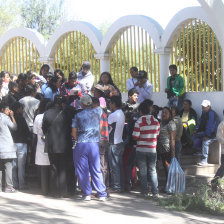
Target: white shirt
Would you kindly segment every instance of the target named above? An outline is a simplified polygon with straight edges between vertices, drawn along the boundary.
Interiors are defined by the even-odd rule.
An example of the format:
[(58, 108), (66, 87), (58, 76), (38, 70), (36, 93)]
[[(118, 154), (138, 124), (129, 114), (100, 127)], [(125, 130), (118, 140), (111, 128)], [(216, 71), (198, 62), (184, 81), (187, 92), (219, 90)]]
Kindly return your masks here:
[(1, 91), (3, 97), (7, 95), (9, 91), (8, 87), (8, 83), (4, 82), (3, 82), (2, 86)]
[(123, 111), (120, 109), (119, 109), (115, 111), (108, 116), (109, 132), (109, 142), (112, 144), (117, 144), (123, 142), (122, 136), (123, 134), (123, 130), (125, 122), (125, 117)]
[(82, 75), (82, 71), (80, 71), (77, 75), (78, 81), (82, 84), (83, 84), (84, 87), (87, 91), (89, 95), (90, 93), (94, 83), (94, 78), (93, 74), (89, 71), (86, 75)]
[(45, 142), (40, 138), (43, 136), (44, 136), (42, 129), (42, 123), (44, 114), (41, 114), (37, 115), (34, 121), (33, 132), (33, 133), (37, 135), (37, 145), (36, 149), (35, 164), (38, 165), (50, 165), (50, 162), (48, 157), (48, 153), (45, 153), (44, 150), (45, 146)]
[(136, 89), (139, 93), (138, 98), (138, 102), (140, 103), (144, 101), (146, 99), (150, 99), (152, 98), (153, 88), (152, 84), (147, 80), (143, 86), (144, 87), (139, 88), (141, 87), (137, 86), (135, 87)]
[(127, 81), (127, 91), (128, 91), (133, 88), (137, 88), (133, 85), (138, 81), (136, 78), (129, 78)]

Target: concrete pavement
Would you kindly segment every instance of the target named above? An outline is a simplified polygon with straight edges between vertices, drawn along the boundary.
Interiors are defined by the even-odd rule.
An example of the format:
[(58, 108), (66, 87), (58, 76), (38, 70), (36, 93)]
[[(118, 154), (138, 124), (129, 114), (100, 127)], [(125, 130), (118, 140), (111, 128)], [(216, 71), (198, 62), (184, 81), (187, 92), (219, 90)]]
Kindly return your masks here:
[(224, 218), (211, 216), (178, 212), (169, 211), (157, 206), (155, 201), (141, 198), (135, 194), (111, 194), (111, 200), (105, 202), (101, 202), (96, 199), (86, 202), (82, 201), (80, 195), (76, 195), (72, 198), (54, 199), (49, 197), (45, 197), (34, 192), (27, 191), (26, 193), (19, 192), (15, 193), (0, 193), (0, 223), (16, 224), (25, 223), (41, 223), (43, 224), (48, 223), (57, 224), (62, 223), (71, 224), (73, 223), (84, 224), (102, 224), (110, 223), (119, 224), (145, 223), (162, 224), (196, 224), (219, 224), (224, 223)]

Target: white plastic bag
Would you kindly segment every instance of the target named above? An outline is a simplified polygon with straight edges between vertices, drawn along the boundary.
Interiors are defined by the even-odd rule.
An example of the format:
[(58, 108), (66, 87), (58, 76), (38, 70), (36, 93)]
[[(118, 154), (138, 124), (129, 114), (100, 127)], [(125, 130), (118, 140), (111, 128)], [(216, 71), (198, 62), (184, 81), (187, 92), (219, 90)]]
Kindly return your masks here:
[(176, 158), (173, 158), (172, 157), (171, 162), (169, 169), (167, 181), (166, 188), (166, 192), (169, 193), (184, 193), (185, 189), (185, 175)]

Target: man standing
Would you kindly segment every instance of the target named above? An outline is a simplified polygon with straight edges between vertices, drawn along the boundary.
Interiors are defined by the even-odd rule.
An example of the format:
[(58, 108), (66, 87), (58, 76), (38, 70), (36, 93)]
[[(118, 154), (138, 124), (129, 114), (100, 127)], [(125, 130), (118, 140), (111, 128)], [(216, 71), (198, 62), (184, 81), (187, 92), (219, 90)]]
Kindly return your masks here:
[(86, 61), (84, 61), (82, 65), (81, 71), (78, 74), (78, 80), (82, 85), (83, 83), (83, 85), (87, 91), (88, 94), (90, 94), (94, 81), (94, 77), (90, 70), (91, 66), (90, 62)]
[(72, 110), (69, 110), (65, 105), (66, 101), (65, 97), (60, 95), (56, 95), (54, 99), (53, 106), (44, 113), (42, 128), (44, 134), (46, 138), (45, 143), (45, 150), (48, 154), (51, 166), (50, 169), (50, 187), (52, 196), (59, 197), (67, 197), (68, 193), (72, 193), (72, 191), (68, 192), (68, 188), (71, 181), (70, 179), (72, 175), (71, 174), (70, 169), (73, 169), (70, 165), (72, 150), (71, 124), (72, 122)]
[(153, 196), (158, 197), (158, 180), (156, 170), (157, 153), (156, 150), (157, 142), (157, 138), (159, 134), (160, 128), (159, 122), (151, 115), (149, 115), (149, 109), (153, 107), (153, 103), (150, 99), (150, 105), (144, 102), (139, 105), (139, 110), (141, 117), (137, 121), (134, 128), (133, 137), (137, 142), (136, 154), (138, 166), (140, 171), (141, 188), (141, 192), (144, 196), (148, 196), (149, 188), (148, 180), (148, 176), (150, 177), (152, 186), (152, 190)]
[(80, 99), (83, 110), (75, 115), (72, 125), (72, 136), (77, 142), (73, 155), (74, 155), (74, 163), (76, 171), (78, 176), (80, 187), (82, 191), (83, 196), (83, 200), (90, 201), (91, 199), (92, 188), (89, 179), (89, 173), (90, 173), (93, 186), (97, 192), (100, 201), (104, 201), (107, 200), (106, 186), (103, 183), (103, 177), (100, 168), (100, 155), (99, 151), (100, 133), (100, 121), (102, 113), (102, 109), (98, 107), (96, 108), (92, 108), (92, 99), (90, 95), (85, 95)]
[(142, 102), (146, 99), (151, 99), (153, 91), (153, 88), (152, 84), (148, 81), (147, 76), (147, 72), (143, 70), (141, 71), (139, 71), (139, 75), (137, 77), (138, 81), (139, 82), (135, 83), (135, 87), (139, 94), (138, 99), (138, 103), (140, 103)]
[(37, 91), (36, 87), (29, 85), (26, 88), (26, 96), (20, 99), (19, 101), (24, 107), (24, 111), (23, 115), (31, 132), (32, 132), (33, 128), (33, 124), (34, 120), (35, 112), (36, 111), (38, 107), (40, 102), (39, 100), (35, 98), (37, 93)]
[(123, 186), (123, 165), (122, 158), (124, 150), (123, 140), (122, 138), (124, 125), (125, 123), (125, 117), (123, 111), (121, 110), (122, 104), (120, 96), (112, 96), (111, 99), (110, 104), (110, 108), (112, 112), (109, 116), (108, 119), (108, 123), (110, 127), (109, 134), (109, 145), (110, 143), (108, 154), (108, 158), (111, 176), (111, 192), (116, 192), (118, 193), (122, 191)]
[(195, 151), (202, 147), (202, 151), (195, 154), (201, 155), (202, 152), (202, 159), (200, 163), (197, 164), (201, 166), (206, 165), (208, 162), (208, 158), (209, 146), (212, 141), (213, 138), (215, 138), (219, 121), (216, 112), (211, 109), (211, 102), (208, 100), (203, 100), (201, 105), (202, 107), (202, 114), (199, 120), (199, 122), (196, 128), (195, 133), (193, 136), (193, 147)]
[(138, 72), (138, 68), (136, 67), (131, 67), (130, 69), (131, 79), (130, 77), (127, 81), (127, 90), (129, 91), (131, 89), (136, 87), (136, 84), (138, 80), (137, 81)]
[(169, 107), (173, 106), (177, 107), (179, 111), (182, 109), (183, 100), (185, 96), (185, 90), (184, 81), (182, 77), (178, 74), (177, 73), (177, 66), (175, 65), (170, 65), (169, 67), (170, 75), (172, 75), (167, 78), (167, 87), (165, 90), (165, 91), (167, 94), (168, 101), (168, 105)]
[(133, 140), (132, 135), (134, 128), (135, 123), (139, 117), (138, 109), (139, 105), (139, 103), (137, 103), (138, 99), (138, 91), (134, 88), (133, 88), (128, 91), (128, 98), (127, 102), (123, 105), (123, 110), (125, 114), (125, 121), (124, 132), (123, 136), (124, 144), (125, 149), (123, 157), (123, 161), (125, 169), (125, 190), (130, 191), (132, 187), (133, 177), (132, 179), (133, 167), (135, 166), (136, 152), (136, 141)]

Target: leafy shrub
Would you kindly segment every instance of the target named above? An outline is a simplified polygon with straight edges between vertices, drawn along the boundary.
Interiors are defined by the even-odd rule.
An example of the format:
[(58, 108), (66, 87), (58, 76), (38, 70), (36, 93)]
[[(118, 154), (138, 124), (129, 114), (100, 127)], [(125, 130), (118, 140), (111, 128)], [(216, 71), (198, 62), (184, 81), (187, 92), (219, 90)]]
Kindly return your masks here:
[(189, 194), (175, 194), (169, 197), (160, 199), (158, 200), (159, 204), (160, 205), (166, 207), (166, 208), (181, 211), (189, 211), (200, 212), (204, 212), (215, 215), (224, 215), (224, 188), (222, 188), (223, 184), (223, 180), (218, 180), (218, 186), (216, 189), (216, 191), (212, 190), (212, 187), (207, 185), (200, 185), (198, 189), (195, 193)]

